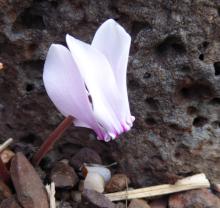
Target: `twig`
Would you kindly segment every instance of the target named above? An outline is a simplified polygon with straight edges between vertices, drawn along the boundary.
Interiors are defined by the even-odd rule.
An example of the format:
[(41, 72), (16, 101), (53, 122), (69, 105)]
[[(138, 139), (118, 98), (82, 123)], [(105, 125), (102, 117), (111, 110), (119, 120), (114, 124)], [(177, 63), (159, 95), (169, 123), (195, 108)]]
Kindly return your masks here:
[(13, 140), (14, 139), (11, 138), (7, 139), (4, 143), (0, 145), (0, 152), (1, 152), (7, 148), (13, 141)]
[(41, 146), (37, 153), (35, 153), (35, 154), (32, 161), (34, 165), (38, 165), (42, 159), (52, 148), (56, 141), (60, 138), (67, 128), (71, 125), (73, 121), (73, 117), (71, 116), (67, 116), (60, 124), (49, 136), (44, 142)]
[(178, 192), (185, 191), (194, 189), (205, 188), (209, 188), (210, 184), (208, 180), (205, 175), (206, 174), (201, 173), (193, 176), (182, 179), (176, 182), (176, 184), (172, 185), (168, 184), (160, 185), (144, 188), (143, 188), (127, 191), (118, 192), (114, 193), (106, 194), (104, 195), (112, 201), (117, 201), (129, 199), (144, 198), (149, 198)]
[(50, 185), (48, 185), (50, 184), (46, 185), (46, 189), (48, 194), (50, 206), (50, 208), (56, 208), (55, 192), (55, 185), (53, 181)]

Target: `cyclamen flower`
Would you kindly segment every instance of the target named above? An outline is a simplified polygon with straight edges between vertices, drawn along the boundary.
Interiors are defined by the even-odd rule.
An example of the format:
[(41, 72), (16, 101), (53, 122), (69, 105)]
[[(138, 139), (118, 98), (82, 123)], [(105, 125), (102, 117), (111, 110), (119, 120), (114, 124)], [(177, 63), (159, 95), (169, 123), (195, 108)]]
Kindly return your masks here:
[(91, 45), (81, 41), (69, 35), (66, 35), (66, 41), (69, 49), (59, 44), (52, 44), (48, 52), (44, 68), (43, 79), (46, 90), (50, 98), (61, 113), (65, 116), (74, 116), (74, 125), (93, 129), (96, 132), (98, 139), (108, 141), (115, 138), (120, 134), (127, 131), (132, 127), (134, 119), (131, 115), (128, 100), (126, 81), (126, 75), (129, 52), (131, 39), (128, 33), (117, 23), (113, 20), (109, 19), (102, 24), (97, 31), (92, 41)]

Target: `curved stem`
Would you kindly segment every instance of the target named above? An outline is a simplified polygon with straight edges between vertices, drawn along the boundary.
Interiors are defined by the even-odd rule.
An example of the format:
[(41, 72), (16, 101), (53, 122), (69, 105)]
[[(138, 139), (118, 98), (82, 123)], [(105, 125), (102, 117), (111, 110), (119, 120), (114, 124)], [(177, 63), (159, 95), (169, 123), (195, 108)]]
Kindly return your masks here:
[(38, 165), (42, 159), (52, 148), (56, 141), (60, 138), (67, 128), (71, 125), (73, 121), (73, 117), (71, 116), (67, 116), (60, 124), (47, 138), (41, 146), (40, 148), (35, 154), (32, 161), (33, 165)]

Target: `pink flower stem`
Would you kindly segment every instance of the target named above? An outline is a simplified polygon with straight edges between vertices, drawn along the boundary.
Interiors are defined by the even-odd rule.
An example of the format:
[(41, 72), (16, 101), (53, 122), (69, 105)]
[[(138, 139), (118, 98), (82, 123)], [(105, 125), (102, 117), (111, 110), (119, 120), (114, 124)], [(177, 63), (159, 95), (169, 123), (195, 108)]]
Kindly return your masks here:
[(39, 164), (44, 156), (53, 148), (53, 146), (55, 143), (62, 135), (66, 130), (66, 129), (70, 127), (73, 122), (73, 117), (71, 116), (69, 116), (65, 118), (59, 125), (47, 138), (41, 146), (40, 148), (35, 154), (32, 160), (33, 165), (35, 165), (35, 166)]
[(10, 180), (10, 175), (8, 170), (3, 162), (1, 158), (0, 159), (0, 178), (7, 184), (9, 184)]

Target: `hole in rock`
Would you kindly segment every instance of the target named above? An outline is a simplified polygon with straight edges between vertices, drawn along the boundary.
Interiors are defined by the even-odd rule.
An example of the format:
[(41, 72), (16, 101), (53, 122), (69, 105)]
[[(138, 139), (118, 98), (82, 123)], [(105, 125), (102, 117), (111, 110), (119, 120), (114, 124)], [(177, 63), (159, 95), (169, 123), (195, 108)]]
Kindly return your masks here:
[(158, 106), (159, 104), (158, 100), (156, 100), (153, 98), (146, 98), (145, 101), (149, 107), (150, 109), (154, 110), (158, 110)]
[(207, 48), (209, 44), (210, 43), (206, 41), (205, 40), (202, 44), (204, 48)]
[(185, 177), (191, 176), (195, 174), (195, 173), (192, 172), (194, 171), (190, 171), (186, 172), (181, 172), (177, 173), (178, 176)]
[(200, 54), (199, 57), (199, 58), (202, 62), (204, 59), (204, 54)]
[(213, 121), (211, 125), (213, 126), (213, 128), (218, 129), (216, 128), (220, 128), (220, 121), (214, 121), (214, 123)]
[(128, 86), (132, 89), (134, 90), (135, 89), (139, 88), (140, 85), (139, 84), (136, 80), (132, 79), (133, 80), (129, 80)]
[(58, 6), (58, 2), (56, 1), (51, 1), (51, 3), (52, 7), (57, 8)]
[(170, 128), (174, 130), (179, 130), (180, 128), (178, 124), (173, 123), (169, 125)]
[(144, 79), (147, 79), (151, 77), (151, 74), (147, 72), (145, 72), (143, 76)]
[(194, 83), (186, 87), (183, 87), (180, 91), (181, 96), (186, 99), (207, 99), (213, 96), (214, 91), (209, 85), (205, 84), (198, 82), (200, 83), (196, 82), (198, 83)]
[(220, 17), (220, 7), (218, 7), (217, 12), (218, 10), (218, 14)]
[(198, 112), (197, 108), (193, 106), (189, 106), (187, 109), (187, 114), (192, 115)]
[(37, 140), (39, 140), (37, 136), (35, 134), (31, 133), (27, 134), (27, 135), (20, 138), (20, 142), (21, 141), (25, 143), (29, 143), (32, 144)]
[(152, 125), (151, 126), (156, 124), (157, 123), (154, 118), (150, 117), (145, 119), (145, 123), (148, 125)]
[(220, 105), (220, 98), (213, 98), (210, 102), (210, 104), (215, 105)]
[(206, 124), (208, 123), (208, 119), (204, 117), (200, 116), (199, 116), (195, 118), (193, 122), (193, 126), (198, 127), (202, 127)]
[(34, 84), (32, 84), (28, 83), (27, 85), (26, 83), (26, 91), (29, 92), (33, 90), (34, 90)]
[(146, 22), (136, 21), (134, 21), (132, 25), (132, 29), (131, 30), (132, 36), (136, 36), (141, 30), (151, 30), (152, 28), (150, 24)]
[(216, 76), (220, 75), (220, 62), (215, 62), (214, 64), (215, 74)]
[(44, 65), (44, 61), (42, 60), (32, 60), (30, 61), (26, 61), (21, 64), (23, 68), (29, 70), (27, 69), (36, 70), (42, 70)]
[(171, 37), (168, 37), (161, 43), (157, 46), (157, 52), (160, 53), (164, 53), (168, 51), (166, 50), (172, 49), (176, 52), (178, 53), (182, 53), (186, 52), (186, 50), (183, 42), (180, 37), (173, 36), (169, 36)]
[(181, 71), (187, 73), (189, 73), (191, 70), (192, 69), (188, 66), (182, 66)]
[(42, 16), (36, 12), (35, 11), (32, 7), (26, 9), (19, 15), (14, 24), (14, 29), (16, 30), (25, 28), (28, 29), (45, 29), (45, 26), (44, 21)]

